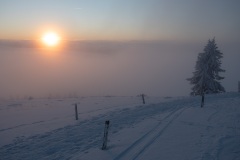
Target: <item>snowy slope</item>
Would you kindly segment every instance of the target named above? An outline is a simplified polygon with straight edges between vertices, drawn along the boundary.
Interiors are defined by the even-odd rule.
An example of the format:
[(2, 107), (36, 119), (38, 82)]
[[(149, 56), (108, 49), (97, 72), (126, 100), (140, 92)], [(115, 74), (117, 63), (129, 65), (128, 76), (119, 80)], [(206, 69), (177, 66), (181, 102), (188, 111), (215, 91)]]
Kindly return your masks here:
[[(93, 117), (107, 112), (112, 111), (117, 109), (130, 108), (142, 103), (142, 100), (138, 97), (119, 97), (107, 96), (105, 97), (82, 97), (78, 98), (58, 99), (44, 99), (24, 100), (0, 101), (0, 147), (7, 144), (11, 143), (14, 139), (18, 139), (23, 136), (28, 137), (37, 134), (41, 134), (56, 129), (64, 127), (68, 125), (73, 125), (81, 121), (93, 118)], [(159, 97), (147, 97), (147, 103), (156, 103), (165, 101), (169, 101), (171, 99)], [(75, 121), (75, 112), (74, 105), (77, 104), (78, 106), (79, 121)]]
[[(59, 122), (55, 127), (50, 127), (47, 132), (37, 132), (33, 131), (33, 135), (18, 138), (0, 148), (0, 159), (76, 159), (87, 160), (102, 159), (106, 160), (145, 159), (169, 159), (167, 160), (186, 159), (208, 160), (217, 159), (221, 160), (230, 159), (240, 159), (240, 94), (236, 93), (228, 93), (224, 94), (207, 96), (205, 108), (200, 108), (199, 97), (189, 97), (174, 99), (169, 99), (164, 101), (159, 99), (150, 104), (142, 105), (133, 96), (129, 101), (125, 101), (125, 104), (116, 105), (111, 109), (94, 109), (95, 114), (86, 116), (79, 120), (66, 123), (59, 129)], [(103, 131), (105, 120), (110, 120), (110, 129), (109, 134), (108, 149), (104, 151), (101, 150)], [(10, 133), (8, 129), (0, 128), (1, 142), (6, 136), (4, 132)], [(28, 132), (32, 132), (29, 128), (39, 127), (44, 129), (39, 122), (28, 126)], [(9, 108), (5, 104), (1, 104), (1, 108)], [(61, 121), (67, 122), (67, 118)], [(11, 130), (17, 131), (19, 130), (15, 128)], [(66, 104), (71, 102), (61, 102)], [(59, 102), (50, 102), (55, 104)], [(1, 111), (8, 112), (3, 109)]]

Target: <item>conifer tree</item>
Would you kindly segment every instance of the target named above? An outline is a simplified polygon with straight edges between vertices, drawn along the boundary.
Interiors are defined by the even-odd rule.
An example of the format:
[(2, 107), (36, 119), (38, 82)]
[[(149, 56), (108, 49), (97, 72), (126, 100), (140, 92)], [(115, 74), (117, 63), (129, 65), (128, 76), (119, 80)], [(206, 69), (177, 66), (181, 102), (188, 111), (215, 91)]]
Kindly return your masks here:
[(218, 74), (221, 72), (225, 72), (225, 70), (221, 69), (221, 58), (223, 57), (223, 53), (220, 52), (215, 42), (215, 38), (213, 39), (208, 41), (207, 45), (205, 46), (204, 51), (203, 53), (199, 53), (195, 67), (195, 71), (193, 73), (193, 77), (186, 80), (190, 81), (190, 84), (193, 85), (191, 95), (202, 95), (210, 93), (216, 93), (225, 92), (225, 90), (219, 81), (225, 78), (221, 76)]

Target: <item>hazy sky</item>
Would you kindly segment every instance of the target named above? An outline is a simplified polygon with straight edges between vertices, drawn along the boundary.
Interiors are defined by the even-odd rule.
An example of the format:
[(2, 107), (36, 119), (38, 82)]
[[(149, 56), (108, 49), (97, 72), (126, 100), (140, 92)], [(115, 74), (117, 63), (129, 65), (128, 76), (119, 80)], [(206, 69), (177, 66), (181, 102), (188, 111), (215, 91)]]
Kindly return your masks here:
[(55, 30), (59, 32), (64, 39), (71, 40), (136, 40), (150, 40), (154, 39), (161, 40), (172, 40), (193, 41), (204, 40), (216, 36), (217, 39), (224, 39), (224, 41), (240, 41), (240, 35), (239, 31), (240, 25), (240, 1), (238, 0), (0, 0), (0, 39), (37, 39), (46, 30)]
[[(216, 36), (216, 43), (224, 55), (222, 68), (226, 69), (225, 78), (222, 82), (227, 91), (237, 91), (237, 83), (240, 79), (240, 51), (240, 0), (0, 0), (0, 96), (34, 95), (63, 94), (77, 92), (82, 95), (135, 95), (141, 93), (158, 96), (167, 96), (186, 95), (190, 93), (190, 86), (186, 79), (192, 76), (198, 53), (202, 51), (208, 40)], [(8, 44), (9, 40), (39, 40), (44, 33), (49, 30), (57, 32), (68, 45), (63, 49), (52, 51), (41, 48), (35, 48), (25, 42), (13, 42)], [(77, 44), (75, 40), (82, 40)]]

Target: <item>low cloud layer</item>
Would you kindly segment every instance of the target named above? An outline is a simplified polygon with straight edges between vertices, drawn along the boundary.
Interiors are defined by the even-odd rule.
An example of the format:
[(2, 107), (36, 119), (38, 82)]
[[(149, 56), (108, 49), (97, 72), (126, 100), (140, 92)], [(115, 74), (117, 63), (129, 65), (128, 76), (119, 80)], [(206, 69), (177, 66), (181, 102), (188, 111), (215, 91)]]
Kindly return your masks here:
[[(104, 96), (105, 95), (136, 95), (140, 93), (144, 93), (151, 96), (171, 96), (188, 95), (191, 87), (185, 79), (192, 76), (192, 73), (198, 53), (203, 50), (204, 44), (188, 44), (169, 42), (150, 41), (150, 42), (145, 41), (117, 42), (106, 41), (70, 42), (60, 51), (56, 51), (54, 54), (47, 50), (37, 47), (34, 42), (28, 41), (0, 41), (0, 73), (1, 77), (0, 86), (0, 97), (9, 97), (40, 96), (56, 95), (63, 96), (69, 94), (77, 94), (81, 96), (96, 95)], [(240, 68), (239, 62), (240, 56), (235, 49), (229, 46), (219, 46), (219, 48), (224, 54), (223, 63), (223, 67), (227, 72), (222, 76), (226, 77), (223, 83), (227, 91), (237, 91), (237, 82), (240, 78), (238, 68)]]

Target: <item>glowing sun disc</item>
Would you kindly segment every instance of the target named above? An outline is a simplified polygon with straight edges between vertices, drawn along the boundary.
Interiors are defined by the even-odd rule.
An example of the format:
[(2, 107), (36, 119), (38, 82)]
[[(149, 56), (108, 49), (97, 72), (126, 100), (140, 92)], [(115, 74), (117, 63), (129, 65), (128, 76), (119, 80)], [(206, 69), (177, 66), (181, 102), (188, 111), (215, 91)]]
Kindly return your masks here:
[(50, 32), (45, 34), (44, 34), (42, 38), (43, 43), (49, 46), (56, 46), (59, 42), (60, 38), (56, 33)]

